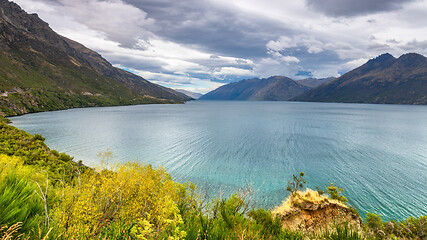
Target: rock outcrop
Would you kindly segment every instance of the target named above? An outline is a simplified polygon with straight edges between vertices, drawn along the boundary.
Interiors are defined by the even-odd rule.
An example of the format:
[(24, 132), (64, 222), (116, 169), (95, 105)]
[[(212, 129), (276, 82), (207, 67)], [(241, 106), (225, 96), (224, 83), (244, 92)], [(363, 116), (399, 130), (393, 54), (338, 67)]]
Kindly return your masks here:
[(273, 210), (273, 214), (280, 217), (282, 221), (283, 227), (292, 230), (301, 231), (307, 234), (318, 234), (327, 230), (333, 230), (336, 225), (348, 225), (352, 229), (360, 231), (362, 230), (362, 220), (358, 214), (354, 212), (345, 204), (339, 201), (331, 199), (326, 196), (319, 195), (318, 192), (309, 189), (304, 192), (297, 192), (293, 194), (280, 206)]

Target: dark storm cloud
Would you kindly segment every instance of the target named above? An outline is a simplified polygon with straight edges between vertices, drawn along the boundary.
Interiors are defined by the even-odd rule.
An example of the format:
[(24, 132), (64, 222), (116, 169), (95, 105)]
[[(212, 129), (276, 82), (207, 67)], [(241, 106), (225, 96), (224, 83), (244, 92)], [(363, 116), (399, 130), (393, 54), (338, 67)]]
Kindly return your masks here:
[(387, 51), (397, 56), (406, 52), (427, 53), (426, 29), (424, 19), (427, 12), (427, 2), (419, 0), (304, 0), (262, 0), (150, 0), (15, 0), (27, 10), (39, 13), (40, 17), (49, 23), (54, 30), (97, 51), (116, 66), (133, 71), (148, 79), (169, 87), (188, 86), (187, 90), (206, 92), (225, 83), (246, 78), (282, 75), (294, 78), (336, 76), (361, 65), (371, 58)]
[(233, 9), (207, 1), (201, 0), (182, 0), (178, 1), (170, 0), (161, 0), (157, 1), (149, 0), (125, 0), (125, 2), (139, 8), (147, 13), (147, 17), (156, 20), (156, 26), (153, 31), (157, 35), (174, 42), (192, 46), (200, 50), (214, 53), (220, 55), (235, 56), (246, 58), (260, 57), (265, 56), (265, 45), (269, 40), (274, 39), (281, 35), (292, 34), (294, 31), (288, 28), (282, 23), (265, 18), (261, 18), (244, 13), (238, 12)]
[(310, 7), (323, 13), (327, 15), (334, 16), (349, 16), (366, 15), (372, 13), (380, 12), (397, 10), (403, 7), (404, 4), (415, 1), (416, 0), (306, 0), (306, 4)]
[(421, 41), (413, 40), (402, 46), (400, 47), (403, 49), (407, 51), (413, 51), (415, 52), (420, 49), (425, 50), (427, 50), (427, 40), (425, 41)]

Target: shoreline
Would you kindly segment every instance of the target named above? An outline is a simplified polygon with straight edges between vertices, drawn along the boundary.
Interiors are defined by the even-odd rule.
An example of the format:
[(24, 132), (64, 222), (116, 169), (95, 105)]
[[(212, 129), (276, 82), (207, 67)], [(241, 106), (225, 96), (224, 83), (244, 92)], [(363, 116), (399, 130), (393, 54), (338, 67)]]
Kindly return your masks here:
[[(6, 125), (4, 118), (0, 118), (0, 129), (8, 131), (17, 137), (9, 138), (9, 141), (21, 141), (18, 139), (32, 139), (27, 145), (28, 149), (30, 149), (34, 146), (39, 146), (40, 149), (45, 149), (41, 151), (46, 151), (47, 155), (39, 155), (44, 156), (50, 159), (47, 163), (51, 164), (51, 166), (55, 166), (55, 168), (58, 168), (58, 164), (67, 163), (62, 166), (66, 167), (69, 162), (76, 167), (79, 168), (88, 169), (84, 171), (88, 171), (93, 172), (94, 170), (81, 163), (74, 162), (73, 158), (66, 154), (59, 153), (55, 150), (51, 150), (48, 146), (44, 144), (44, 137), (38, 134), (32, 135), (23, 130), (20, 129), (11, 125)], [(427, 220), (427, 216), (422, 216), (415, 218), (411, 218), (411, 217), (406, 220), (397, 222), (385, 222), (383, 223), (379, 215), (371, 214), (365, 220), (363, 224), (363, 229), (359, 228), (360, 233), (366, 236), (370, 236), (370, 234), (376, 235), (377, 234), (395, 234), (392, 230), (387, 229), (386, 226), (393, 224), (398, 229), (403, 229), (404, 232), (404, 226), (415, 226), (420, 227), (420, 230), (416, 229), (417, 231), (405, 232), (402, 233), (398, 231), (396, 234), (406, 234), (404, 236), (413, 236), (408, 239), (422, 239), (423, 237), (421, 227), (426, 227), (426, 226), (427, 222), (423, 223), (423, 218)], [(302, 208), (305, 215), (311, 212), (313, 207), (325, 209), (324, 205), (318, 205), (323, 201), (315, 200), (319, 202), (312, 205), (303, 204), (306, 200), (302, 199), (297, 201), (297, 203), (291, 203), (295, 200), (288, 200), (288, 204), (295, 204), (291, 207), (292, 211), (298, 210), (298, 208)], [(133, 167), (138, 167), (136, 168), (143, 167), (145, 170), (146, 168), (150, 171), (154, 171), (156, 172), (161, 171), (158, 173), (167, 174), (164, 176), (170, 176), (165, 170), (161, 170), (164, 168), (153, 168), (148, 165), (143, 164), (137, 165), (133, 165), (130, 163), (127, 163), (131, 165), (124, 164), (120, 166), (124, 166), (126, 171), (132, 171), (128, 173), (133, 173)], [(310, 236), (311, 232), (307, 232), (303, 229), (295, 228), (291, 226), (296, 225), (291, 222), (297, 222), (306, 221), (298, 218), (293, 220), (287, 220), (286, 225), (288, 227), (292, 227), (294, 234), (302, 234), (306, 236)], [(185, 212), (176, 212), (174, 216), (181, 216), (178, 214), (182, 214), (184, 221), (181, 229), (191, 229), (187, 224), (190, 224), (191, 227), (195, 223), (193, 218), (187, 216)], [(20, 151), (14, 151), (10, 152), (12, 157), (14, 156), (21, 158), (27, 159), (27, 157), (33, 156), (30, 151), (28, 154), (22, 151), (18, 149)], [(104, 170), (94, 174), (95, 177), (99, 174), (104, 178), (110, 178), (117, 175), (112, 175), (108, 172), (111, 170)], [(47, 169), (39, 163), (33, 163), (24, 161), (24, 166), (31, 166), (36, 169)], [(241, 198), (236, 198), (236, 195), (232, 195), (223, 199), (228, 205)], [(322, 216), (316, 215), (318, 219), (323, 219), (322, 224), (329, 221), (331, 221), (335, 218), (332, 217), (331, 220), (326, 220), (332, 216), (326, 215)], [(262, 208), (256, 208), (256, 211), (266, 211), (266, 214), (274, 209), (268, 209), (266, 210)], [(280, 212), (279, 216), (285, 217), (291, 213)], [(243, 213), (242, 217), (249, 219), (246, 221), (254, 221), (250, 220), (249, 216), (252, 216), (250, 212), (248, 217)], [(6, 149), (1, 149), (0, 156), (2, 159), (5, 156), (3, 152)], [(67, 232), (67, 236), (75, 237), (74, 232)], [(54, 172), (50, 172), (49, 176), (53, 179), (56, 177)], [(380, 224), (373, 226), (377, 228), (371, 227), (370, 223)], [(300, 195), (303, 194), (305, 199), (308, 195), (305, 193), (299, 193)], [(355, 213), (352, 209), (344, 211), (350, 213), (350, 212)], [(116, 169), (118, 175), (119, 173), (123, 170)], [(179, 184), (185, 186), (192, 183)], [(231, 218), (233, 222), (238, 220), (234, 218)], [(215, 202), (217, 201), (215, 197), (212, 201)], [(49, 162), (55, 159), (55, 163)], [(170, 177), (165, 178), (174, 181)], [(21, 154), (25, 154), (19, 157), (18, 153)], [(294, 232), (296, 231), (303, 231), (300, 233)], [(349, 218), (354, 218), (351, 214)], [(335, 231), (333, 227), (330, 231)], [(320, 232), (318, 234), (324, 234), (326, 233)], [(108, 152), (105, 156), (108, 158)], [(80, 175), (74, 176), (80, 178)], [(421, 238), (417, 238), (416, 236), (421, 236)], [(129, 170), (126, 166), (131, 167)], [(91, 178), (87, 179), (92, 182)], [(335, 209), (334, 205), (330, 205)], [(300, 206), (301, 203), (305, 206)], [(87, 190), (82, 189), (83, 192)], [(2, 135), (3, 139), (5, 135)], [(151, 193), (151, 190), (147, 191)], [(108, 195), (108, 192), (104, 193)], [(84, 195), (80, 196), (84, 198)], [(286, 209), (286, 203), (284, 208)], [(379, 220), (382, 223), (378, 223)], [(410, 225), (414, 223), (416, 225)], [(378, 227), (382, 227), (379, 230)], [(417, 233), (419, 235), (413, 235)], [(15, 167), (19, 166), (21, 165), (17, 165)], [(152, 172), (148, 174), (153, 174)], [(244, 196), (243, 200), (246, 198)], [(79, 205), (75, 207), (80, 207)], [(250, 211), (255, 211), (254, 209)], [(300, 239), (299, 237), (295, 239)], [(345, 239), (344, 237), (340, 239)], [(90, 174), (89, 177), (93, 174)], [(308, 197), (311, 199), (311, 196)], [(87, 184), (85, 180), (85, 184)], [(143, 175), (140, 176), (143, 177)], [(187, 230), (185, 231), (191, 231)], [(14, 145), (9, 145), (12, 146)], [(96, 186), (98, 185), (93, 185)], [(92, 191), (94, 190), (89, 190)], [(243, 195), (238, 195), (241, 196)], [(320, 197), (315, 197), (318, 198)], [(321, 210), (324, 211), (326, 210)], [(300, 236), (302, 235), (297, 235)]]
[[(102, 148), (96, 148), (97, 149), (104, 150), (112, 146), (114, 146), (111, 141), (106, 141), (109, 139), (115, 139), (108, 136), (112, 134), (102, 134), (101, 137), (93, 141), (95, 143), (99, 143), (94, 145), (89, 142), (83, 137), (82, 139), (78, 134), (77, 137), (72, 137), (73, 134), (72, 131), (66, 131), (66, 135), (67, 139), (58, 141), (65, 143), (61, 145), (55, 145), (57, 148), (61, 149), (66, 152), (70, 153), (66, 149), (64, 144), (70, 144), (74, 146), (70, 149), (75, 149), (75, 152), (79, 152), (79, 146), (71, 144), (70, 139), (73, 138), (78, 140), (79, 139), (83, 140), (87, 145), (85, 146), (93, 146), (88, 148), (82, 148), (82, 155), (77, 154), (79, 159), (87, 159), (88, 166), (96, 166), (96, 161), (92, 161), (99, 159), (95, 156), (100, 152), (91, 150), (87, 151), (86, 149), (95, 149), (95, 147), (101, 143), (102, 139), (106, 139), (104, 143), (106, 144), (101, 144)], [(145, 154), (141, 155), (138, 153), (138, 149), (134, 149), (133, 147), (127, 147), (122, 150), (117, 148), (113, 149), (113, 152), (120, 158), (119, 161), (126, 161), (134, 159), (145, 159), (144, 162), (153, 164), (155, 166), (161, 166), (159, 165), (167, 166), (164, 164), (168, 162), (172, 159), (163, 157), (157, 157), (161, 155), (162, 147), (157, 147), (153, 149), (145, 149), (142, 153), (153, 150), (151, 154)], [(364, 203), (369, 203), (371, 196), (375, 196), (370, 193), (369, 196), (365, 196), (365, 194), (359, 195), (355, 195), (355, 191), (353, 187), (360, 189), (356, 186), (347, 185), (348, 181), (344, 181), (344, 188), (348, 189), (352, 196), (356, 196), (357, 201), (360, 205), (363, 212), (368, 211), (374, 211), (379, 212), (384, 215), (386, 219), (403, 219), (408, 214), (403, 214), (408, 212), (412, 215), (418, 215), (413, 211), (416, 208), (408, 208), (408, 211), (403, 211), (396, 217), (393, 213), (394, 209), (397, 214), (401, 211), (396, 210), (396, 205), (392, 206), (390, 210), (390, 208), (384, 209), (380, 207), (378, 209), (375, 207), (372, 208), (371, 206), (378, 206), (373, 204), (378, 202), (374, 200), (372, 204), (364, 205), (363, 201), (368, 200)], [(171, 105), (162, 107), (161, 106), (155, 107), (157, 106), (152, 106), (147, 108), (143, 106), (134, 109), (141, 109), (145, 113), (145, 109), (149, 112), (159, 108), (164, 110), (159, 111), (160, 115), (155, 114), (157, 117), (155, 117), (156, 120), (154, 124), (161, 124), (158, 126), (167, 125), (169, 121), (164, 122), (164, 121), (159, 122), (160, 119), (158, 117), (163, 116), (165, 114), (169, 114), (169, 109), (180, 109), (179, 112), (185, 112), (185, 109), (188, 109), (188, 107), (192, 107), (189, 109), (202, 109), (200, 108), (206, 105), (210, 107), (211, 103), (204, 104), (203, 102), (194, 102), (188, 106), (175, 106)], [(90, 117), (92, 116), (96, 117), (94, 121), (99, 121), (100, 119), (104, 119), (103, 115), (98, 118), (100, 112), (105, 112), (101, 110), (91, 109), (87, 108), (88, 111), (78, 111), (84, 113), (81, 115), (72, 112), (65, 114), (60, 114), (62, 117), (57, 118), (60, 119), (55, 121), (59, 121), (61, 119), (71, 119), (74, 123), (76, 119), (81, 119), (83, 124), (90, 126), (90, 122), (93, 122)], [(269, 198), (263, 195), (259, 197), (259, 201), (263, 206), (267, 206), (271, 207), (278, 204), (283, 198), (277, 199), (273, 195), (273, 201), (268, 200)], [(120, 120), (116, 123), (119, 125), (123, 124), (128, 125), (128, 123), (123, 119), (129, 118), (122, 114), (125, 112), (129, 112), (129, 110), (124, 109), (123, 111), (111, 110), (115, 113), (113, 119)], [(39, 119), (41, 123), (51, 125), (49, 124), (54, 124), (54, 119), (57, 119), (53, 116), (58, 116), (54, 114), (49, 114), (44, 117), (38, 116), (34, 119)], [(372, 112), (372, 109), (383, 108), (381, 107), (375, 107), (375, 105), (371, 105), (366, 107), (361, 107), (351, 104), (351, 108), (357, 109), (357, 112), (359, 108), (367, 110), (368, 112)], [(408, 108), (401, 106), (393, 106), (386, 111), (387, 113), (391, 111), (399, 108), (403, 109), (407, 109), (411, 113), (413, 108)], [(152, 123), (148, 122), (145, 124), (139, 120), (137, 120), (137, 126), (130, 125), (132, 129), (139, 129), (138, 125), (143, 124), (146, 126), (151, 126)], [(268, 188), (263, 187), (267, 196), (269, 193), (275, 189), (278, 191), (278, 187), (274, 185), (273, 187), (266, 187)], [(317, 109), (321, 105), (323, 105), (323, 109), (330, 109), (329, 104), (328, 105), (318, 104), (309, 104), (312, 106), (309, 108), (313, 108)], [(399, 203), (403, 201), (397, 197), (393, 196), (392, 200), (386, 201), (388, 204), (395, 203)], [(249, 107), (256, 103), (252, 102), (241, 102), (236, 104), (236, 106), (245, 106)], [(314, 185), (310, 187), (314, 188), (317, 184), (317, 186), (322, 186), (325, 184), (322, 184), (331, 180), (323, 180), (321, 181), (314, 181)], [(270, 105), (270, 102), (259, 102), (257, 109), (263, 109), (263, 106)], [(182, 179), (182, 175), (186, 172), (179, 170), (175, 172), (174, 176), (178, 176), (179, 179)], [(137, 117), (134, 119), (139, 119), (141, 116), (133, 114), (136, 111), (130, 111), (130, 117)], [(197, 176), (193, 178), (193, 174), (188, 174), (190, 181), (195, 181), (198, 179)], [(282, 103), (283, 107), (287, 105), (293, 109), (296, 108), (291, 105), (298, 106), (291, 103)], [(99, 133), (104, 132), (109, 132), (108, 128), (101, 128)], [(108, 123), (107, 125), (112, 127), (118, 131), (118, 126)], [(419, 206), (419, 201), (412, 200), (408, 202), (414, 202), (415, 206)], [(148, 127), (147, 129), (145, 126), (144, 130), (145, 132), (150, 131), (155, 129)], [(28, 126), (33, 125), (28, 122), (31, 118), (27, 118), (27, 123), (24, 124)], [(318, 174), (312, 172), (309, 176), (317, 176)], [(206, 178), (200, 178), (201, 182), (205, 182)], [(338, 108), (341, 108), (341, 104), (334, 105)], [(132, 143), (122, 142), (122, 144), (126, 144), (127, 146)], [(221, 157), (219, 156), (212, 155), (212, 158)], [(69, 126), (69, 129), (75, 129), (67, 124), (66, 126)], [(407, 191), (413, 194), (420, 194), (418, 193), (413, 193), (413, 191)], [(226, 180), (225, 184), (230, 181), (235, 181), (233, 180)], [(192, 158), (193, 161), (198, 162), (197, 159)], [(109, 120), (108, 114), (104, 117)], [(218, 184), (224, 181), (218, 180), (214, 181), (219, 181)], [(199, 172), (199, 170), (195, 170), (195, 174)], [(416, 177), (417, 181), (419, 181), (420, 177)], [(384, 197), (380, 192), (378, 195)], [(394, 191), (395, 188), (388, 188)], [(213, 191), (214, 194), (217, 194), (217, 191)], [(142, 116), (147, 116), (147, 114), (142, 114)], [(193, 147), (198, 147), (198, 145), (192, 147), (195, 149), (197, 149)], [(257, 179), (253, 180), (258, 183)], [(220, 108), (224, 104), (220, 104)], [(49, 122), (51, 118), (53, 122)], [(82, 120), (84, 119), (90, 120), (91, 121)], [(90, 133), (92, 134), (92, 131), (89, 129)], [(71, 154), (76, 155), (72, 151)], [(413, 189), (421, 189), (417, 187)], [(424, 207), (419, 208), (424, 210)], [(187, 120), (184, 121), (188, 124)], [(278, 106), (280, 108), (280, 102)], [(307, 169), (301, 169), (307, 171)], [(390, 182), (394, 182), (392, 179)], [(421, 196), (419, 195), (413, 195), (416, 196)], [(345, 106), (350, 106), (349, 104)], [(176, 112), (175, 110), (171, 112)], [(415, 112), (420, 112), (419, 110)], [(413, 139), (418, 139), (417, 137)], [(161, 156), (166, 156), (165, 154)], [(322, 112), (322, 109), (319, 110)], [(37, 126), (34, 127), (37, 129)], [(115, 136), (114, 134), (111, 136)], [(110, 110), (106, 111), (109, 112)], [(76, 131), (79, 132), (80, 130)], [(82, 131), (86, 132), (85, 130)], [(74, 116), (75, 114), (76, 118)], [(96, 131), (93, 132), (96, 133)], [(52, 137), (52, 135), (49, 136)], [(57, 147), (61, 146), (63, 147)], [(163, 164), (160, 163), (163, 162)], [(341, 184), (343, 183), (339, 182)], [(425, 111), (420, 111), (423, 112)], [(44, 132), (39, 132), (42, 133)], [(169, 156), (171, 155), (166, 155)], [(219, 159), (221, 158), (216, 158)], [(259, 168), (262, 169), (264, 168)], [(233, 177), (236, 178), (238, 177)], [(228, 186), (227, 189), (228, 191)]]

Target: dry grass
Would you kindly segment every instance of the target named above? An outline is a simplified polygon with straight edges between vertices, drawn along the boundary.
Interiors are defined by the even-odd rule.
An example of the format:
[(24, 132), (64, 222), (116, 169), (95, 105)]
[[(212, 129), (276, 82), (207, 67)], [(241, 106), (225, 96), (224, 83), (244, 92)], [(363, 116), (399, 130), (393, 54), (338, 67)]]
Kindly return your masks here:
[(298, 191), (294, 193), (283, 202), (281, 206), (276, 207), (272, 212), (274, 214), (282, 214), (288, 212), (297, 208), (303, 204), (321, 204), (327, 202), (331, 203), (336, 204), (343, 207), (348, 207), (346, 204), (334, 199), (332, 199), (325, 195), (321, 195), (316, 191), (309, 189), (304, 190), (306, 191)]
[(9, 228), (5, 226), (1, 228), (0, 229), (0, 240), (9, 240), (16, 239), (14, 240), (24, 239), (30, 239), (27, 237), (28, 238), (24, 238), (24, 235), (22, 234), (15, 236), (14, 235), (18, 234), (22, 224), (23, 223), (19, 222), (18, 223), (11, 225)]

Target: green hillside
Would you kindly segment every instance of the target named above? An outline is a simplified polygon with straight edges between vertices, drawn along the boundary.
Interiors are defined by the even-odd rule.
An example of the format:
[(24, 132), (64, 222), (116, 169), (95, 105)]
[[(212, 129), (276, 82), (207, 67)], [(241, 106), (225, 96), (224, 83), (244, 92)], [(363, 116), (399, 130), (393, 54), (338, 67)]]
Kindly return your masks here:
[(35, 14), (26, 14), (17, 4), (4, 0), (0, 0), (0, 9), (0, 110), (2, 115), (17, 115), (32, 112), (63, 109), (78, 107), (120, 105), (154, 103), (174, 103), (186, 101), (192, 99), (187, 96), (170, 89), (154, 84), (136, 75), (114, 67), (98, 54), (82, 45), (57, 34)]

